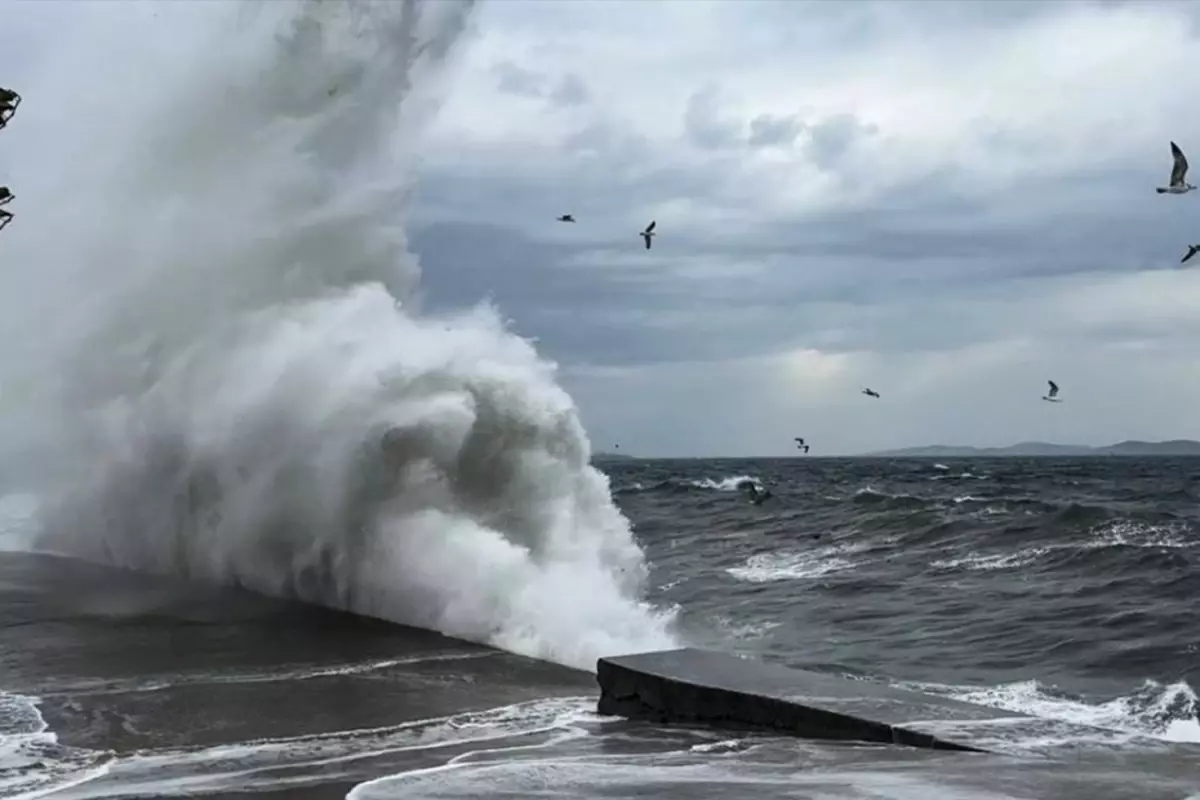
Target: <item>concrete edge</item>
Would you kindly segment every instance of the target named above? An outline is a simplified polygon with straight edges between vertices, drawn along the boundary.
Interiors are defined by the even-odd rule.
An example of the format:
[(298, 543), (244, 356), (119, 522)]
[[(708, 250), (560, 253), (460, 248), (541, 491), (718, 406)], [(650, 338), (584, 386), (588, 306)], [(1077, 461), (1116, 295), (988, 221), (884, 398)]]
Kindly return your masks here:
[(747, 728), (773, 731), (808, 739), (855, 741), (902, 745), (921, 748), (967, 752), (988, 752), (982, 749), (948, 741), (929, 734), (861, 717), (751, 692), (707, 685), (645, 672), (602, 658), (597, 662), (597, 678), (601, 691), (597, 713), (662, 723), (700, 723), (722, 728)]

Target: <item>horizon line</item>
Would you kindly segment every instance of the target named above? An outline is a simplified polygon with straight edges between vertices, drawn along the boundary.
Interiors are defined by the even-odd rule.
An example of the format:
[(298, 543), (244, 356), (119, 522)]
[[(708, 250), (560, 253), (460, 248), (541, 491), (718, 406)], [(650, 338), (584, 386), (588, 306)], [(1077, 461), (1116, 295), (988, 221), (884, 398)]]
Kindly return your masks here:
[[(1134, 445), (1149, 447), (1168, 445), (1190, 445), (1195, 447), (1196, 453), (1143, 453), (1125, 454), (1137, 457), (1162, 457), (1192, 455), (1200, 456), (1200, 440), (1185, 438), (1158, 440), (1127, 439), (1107, 444), (1094, 445), (1082, 444), (1067, 444), (1038, 440), (1028, 440), (1006, 445), (923, 444), (849, 453), (783, 454), (636, 455), (631, 453), (602, 450), (593, 451), (591, 457), (640, 460), (783, 459), (840, 458), (930, 458), (943, 456), (947, 458), (996, 455), (987, 451), (1003, 451), (1026, 447), (1043, 447), (1091, 451), (1103, 451), (1123, 446)], [(1019, 457), (1042, 458), (1084, 456), (1085, 453), (1041, 453), (1013, 454)], [(976, 452), (937, 454), (914, 452), (935, 449), (969, 451)], [(1119, 453), (1095, 452), (1095, 455), (1123, 455)]]

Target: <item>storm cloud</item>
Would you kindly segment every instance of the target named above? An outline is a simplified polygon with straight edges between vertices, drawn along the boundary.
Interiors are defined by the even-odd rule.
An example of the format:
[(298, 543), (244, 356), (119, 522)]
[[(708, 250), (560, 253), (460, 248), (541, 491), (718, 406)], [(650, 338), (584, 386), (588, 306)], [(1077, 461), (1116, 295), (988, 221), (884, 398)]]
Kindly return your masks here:
[[(1034, 439), (1099, 444), (1126, 439), (1200, 438), (1200, 261), (1178, 264), (1189, 243), (1200, 242), (1200, 195), (1156, 196), (1170, 170), (1169, 140), (1200, 159), (1200, 111), (1194, 65), (1200, 54), (1200, 11), (1179, 2), (938, 2), (764, 0), (617, 3), (600, 0), (505, 0), (481, 5), (432, 127), (420, 141), (420, 179), (409, 223), (411, 248), (421, 257), (425, 306), (435, 310), (491, 301), (559, 367), (597, 447), (645, 455), (786, 455), (794, 435), (806, 436), (816, 456), (930, 443), (994, 445)], [(0, 48), (8, 60), (0, 85), (20, 85), (50, 59), (85, 53), (88, 34), (64, 5), (21, 3), (0, 10)], [(1039, 402), (1049, 378), (1063, 387), (1060, 406)], [(645, 250), (637, 233), (653, 218), (658, 224), (653, 250)], [(0, 150), (0, 172), (19, 176), (22, 166)], [(858, 394), (866, 384), (882, 392), (878, 402)], [(570, 211), (574, 226), (553, 221)]]
[[(1195, 10), (1178, 3), (833, 3), (784, 1), (737, 3), (508, 2), (487, 7), (477, 19), (477, 36), (431, 137), (413, 232), (431, 305), (458, 305), (491, 298), (559, 367), (599, 445), (647, 455), (787, 454), (791, 435), (803, 434), (823, 453), (846, 453), (933, 442), (990, 445), (1032, 439), (1100, 444), (1127, 438), (1200, 437), (1199, 276), (1178, 263), (1188, 244), (1200, 240), (1200, 198), (1155, 195), (1170, 169), (1169, 140), (1200, 154), (1200, 112), (1189, 65), (1200, 53)], [(556, 115), (510, 103), (488, 72), (500, 60), (541, 76), (543, 98), (557, 76), (576, 75), (589, 99)], [(1055, 407), (1038, 401), (1050, 377), (1062, 385), (1065, 403)], [(636, 234), (652, 218), (660, 234), (648, 253)], [(878, 403), (857, 394), (864, 384), (884, 394)], [(570, 211), (579, 224), (557, 225), (554, 216)]]

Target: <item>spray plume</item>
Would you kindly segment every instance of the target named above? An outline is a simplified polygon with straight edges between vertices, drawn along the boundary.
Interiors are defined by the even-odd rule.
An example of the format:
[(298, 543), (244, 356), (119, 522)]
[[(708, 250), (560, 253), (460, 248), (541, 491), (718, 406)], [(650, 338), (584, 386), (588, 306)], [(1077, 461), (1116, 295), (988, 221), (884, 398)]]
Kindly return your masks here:
[(38, 89), (47, 107), (41, 122), (96, 112), (97, 126), (81, 129), (57, 176), (27, 186), (21, 232), (4, 261), (24, 277), (27, 303), (9, 319), (8, 327), (53, 318), (54, 327), (11, 360), (10, 377), (35, 387), (17, 413), (45, 461), (41, 547), (122, 566), (231, 583), (431, 628), (587, 669), (603, 654), (671, 646), (670, 618), (639, 600), (646, 565), (626, 520), (612, 502), (606, 477), (589, 465), (590, 447), (572, 400), (555, 382), (555, 371), (487, 305), (447, 315), (422, 315), (414, 305), (420, 271), (406, 249), (403, 221), (413, 188), (413, 159), (471, 19), (471, 2), (204, 3), (104, 6), (122, 22), (84, 26), (92, 54), (100, 37), (113, 64), (106, 74), (142, 77), (81, 90), (43, 80)]

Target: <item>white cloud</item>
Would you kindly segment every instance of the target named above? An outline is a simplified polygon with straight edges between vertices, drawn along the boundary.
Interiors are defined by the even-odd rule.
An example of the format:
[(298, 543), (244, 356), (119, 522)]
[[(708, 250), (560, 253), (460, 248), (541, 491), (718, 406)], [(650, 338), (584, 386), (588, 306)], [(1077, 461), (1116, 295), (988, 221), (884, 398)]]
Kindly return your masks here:
[[(764, 116), (805, 122), (796, 149), (740, 152), (725, 190), (764, 213), (787, 214), (851, 204), (902, 189), (906, 183), (949, 168), (960, 174), (955, 190), (982, 195), (1013, 189), (1045, 170), (1060, 173), (1088, 172), (1111, 160), (1140, 154), (1146, 181), (1161, 179), (1169, 165), (1164, 136), (1200, 122), (1186, 77), (1198, 47), (1178, 18), (1188, 10), (1176, 5), (1133, 5), (1102, 8), (1082, 3), (1054, 3), (1019, 24), (963, 28), (891, 3), (861, 4), (853, 16), (875, 20), (876, 34), (847, 41), (821, 35), (845, 14), (827, 5), (756, 3), (734, 4), (680, 3), (624, 4), (578, 2), (553, 4), (501, 3), (485, 9), (478, 23), (483, 32), (441, 117), (437, 163), (457, 159), (461, 149), (482, 146), (503, 150), (509, 164), (535, 171), (540, 179), (572, 170), (576, 152), (565, 147), (573, 132), (599, 120), (645, 142), (644, 160), (703, 169), (720, 143), (753, 137), (752, 120)], [(498, 101), (489, 70), (499, 61), (545, 76), (577, 74), (593, 99), (586, 110), (553, 116), (537, 102)], [(847, 157), (821, 162), (822, 125), (839, 126)], [(519, 13), (538, 21), (505, 27)], [(978, 5), (976, 14), (991, 15), (995, 6)]]

